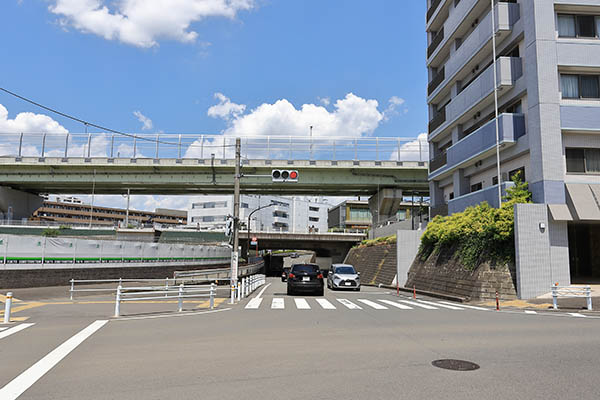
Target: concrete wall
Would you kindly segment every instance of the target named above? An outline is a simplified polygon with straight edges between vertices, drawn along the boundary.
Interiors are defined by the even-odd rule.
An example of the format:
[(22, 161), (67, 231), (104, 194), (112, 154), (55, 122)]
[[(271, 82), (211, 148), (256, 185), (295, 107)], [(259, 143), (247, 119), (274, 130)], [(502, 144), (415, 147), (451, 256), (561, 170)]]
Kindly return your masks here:
[(567, 226), (567, 222), (553, 221), (549, 216), (547, 205), (543, 204), (516, 204), (515, 209), (515, 241), (517, 290), (520, 299), (531, 299), (550, 291), (553, 284), (558, 282), (561, 286), (570, 284), (570, 277)]
[(0, 211), (3, 219), (10, 219), (19, 220), (23, 218), (29, 218), (35, 210), (42, 206), (43, 202), (43, 198), (39, 196), (5, 187), (0, 187)]
[(419, 249), (421, 238), (424, 232), (423, 230), (417, 231), (397, 230), (397, 274), (396, 279), (401, 287), (406, 286), (409, 270), (414, 261)]
[(361, 273), (361, 282), (364, 284), (376, 285), (380, 284), (387, 285), (391, 285), (394, 281), (396, 274), (397, 263), (396, 258), (396, 244), (383, 244), (381, 245), (355, 247), (350, 250), (344, 262), (345, 263), (353, 265), (357, 271)]

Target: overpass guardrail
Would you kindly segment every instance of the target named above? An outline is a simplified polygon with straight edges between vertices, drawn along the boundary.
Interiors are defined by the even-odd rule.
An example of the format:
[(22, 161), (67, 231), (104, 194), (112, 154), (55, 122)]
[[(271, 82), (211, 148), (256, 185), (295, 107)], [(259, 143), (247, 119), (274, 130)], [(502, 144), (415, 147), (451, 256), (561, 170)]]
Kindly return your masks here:
[[(24, 157), (57, 157), (65, 160), (69, 158), (82, 158), (135, 159), (139, 158), (156, 159), (233, 159), (236, 137), (229, 135), (177, 134), (134, 134), (122, 135), (99, 132), (95, 133), (27, 133), (3, 132), (0, 136), (0, 157), (14, 157), (19, 161)], [(317, 160), (423, 161), (428, 161), (428, 146), (425, 138), (387, 137), (299, 136), (272, 135), (241, 136), (242, 157), (246, 159), (271, 159), (290, 160), (294, 159)]]

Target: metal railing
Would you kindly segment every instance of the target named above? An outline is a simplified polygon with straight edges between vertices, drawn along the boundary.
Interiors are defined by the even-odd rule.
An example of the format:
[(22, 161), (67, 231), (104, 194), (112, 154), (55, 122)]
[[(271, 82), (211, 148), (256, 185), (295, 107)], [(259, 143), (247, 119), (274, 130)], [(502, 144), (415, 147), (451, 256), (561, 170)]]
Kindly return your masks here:
[(560, 286), (556, 285), (552, 287), (553, 309), (558, 309), (558, 297), (567, 298), (586, 298), (587, 310), (592, 311), (592, 293), (590, 285), (584, 286)]
[(162, 279), (110, 279), (84, 280), (78, 280), (72, 279), (69, 281), (70, 285), (69, 294), (70, 292), (70, 300), (74, 300), (74, 294), (78, 292), (114, 292), (117, 288), (88, 288), (76, 289), (76, 284), (99, 284), (118, 283), (118, 286), (122, 286), (125, 283), (144, 283), (165, 282), (165, 285), (161, 287), (168, 289), (171, 286), (176, 285), (176, 280), (173, 278), (168, 278)]
[[(105, 133), (84, 134), (72, 133), (0, 133), (0, 157), (14, 157), (18, 162), (27, 157), (39, 158), (41, 162), (48, 158), (57, 158), (67, 163), (70, 157), (88, 160), (95, 158), (114, 159), (130, 159), (132, 163), (137, 159), (172, 159), (180, 162), (185, 159), (233, 159), (236, 137), (228, 135), (174, 134), (138, 134), (127, 136)], [(310, 160), (353, 161), (363, 160), (382, 161), (427, 161), (427, 142), (417, 138), (395, 137), (286, 136), (282, 135), (241, 137), (242, 157), (246, 159)]]

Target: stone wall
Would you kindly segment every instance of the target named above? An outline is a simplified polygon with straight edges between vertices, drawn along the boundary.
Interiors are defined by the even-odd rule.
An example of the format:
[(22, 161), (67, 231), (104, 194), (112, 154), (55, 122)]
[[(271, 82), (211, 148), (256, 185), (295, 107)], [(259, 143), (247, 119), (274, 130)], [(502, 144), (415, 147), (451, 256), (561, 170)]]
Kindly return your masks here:
[(366, 284), (379, 285), (377, 284), (391, 285), (395, 278), (397, 265), (396, 248), (396, 243), (386, 244), (365, 247), (358, 247), (352, 248), (345, 259), (345, 263), (353, 265), (357, 271), (361, 272), (361, 283)]
[(465, 269), (461, 264), (453, 249), (447, 249), (436, 253), (432, 253), (426, 261), (422, 261), (417, 257), (413, 263), (409, 272), (406, 286), (410, 288), (414, 286), (419, 290), (445, 294), (470, 299), (477, 299), (486, 300), (495, 298), (495, 292), (498, 291), (501, 299), (516, 299), (515, 266), (491, 266), (486, 263), (482, 264), (473, 271)]

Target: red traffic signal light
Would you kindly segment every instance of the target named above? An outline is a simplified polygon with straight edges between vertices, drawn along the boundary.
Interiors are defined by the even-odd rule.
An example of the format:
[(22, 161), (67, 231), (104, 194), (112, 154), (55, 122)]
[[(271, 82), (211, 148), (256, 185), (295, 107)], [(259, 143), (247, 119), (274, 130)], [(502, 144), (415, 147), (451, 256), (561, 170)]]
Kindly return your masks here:
[(299, 174), (297, 170), (272, 170), (272, 181), (275, 182), (298, 182), (298, 180)]

